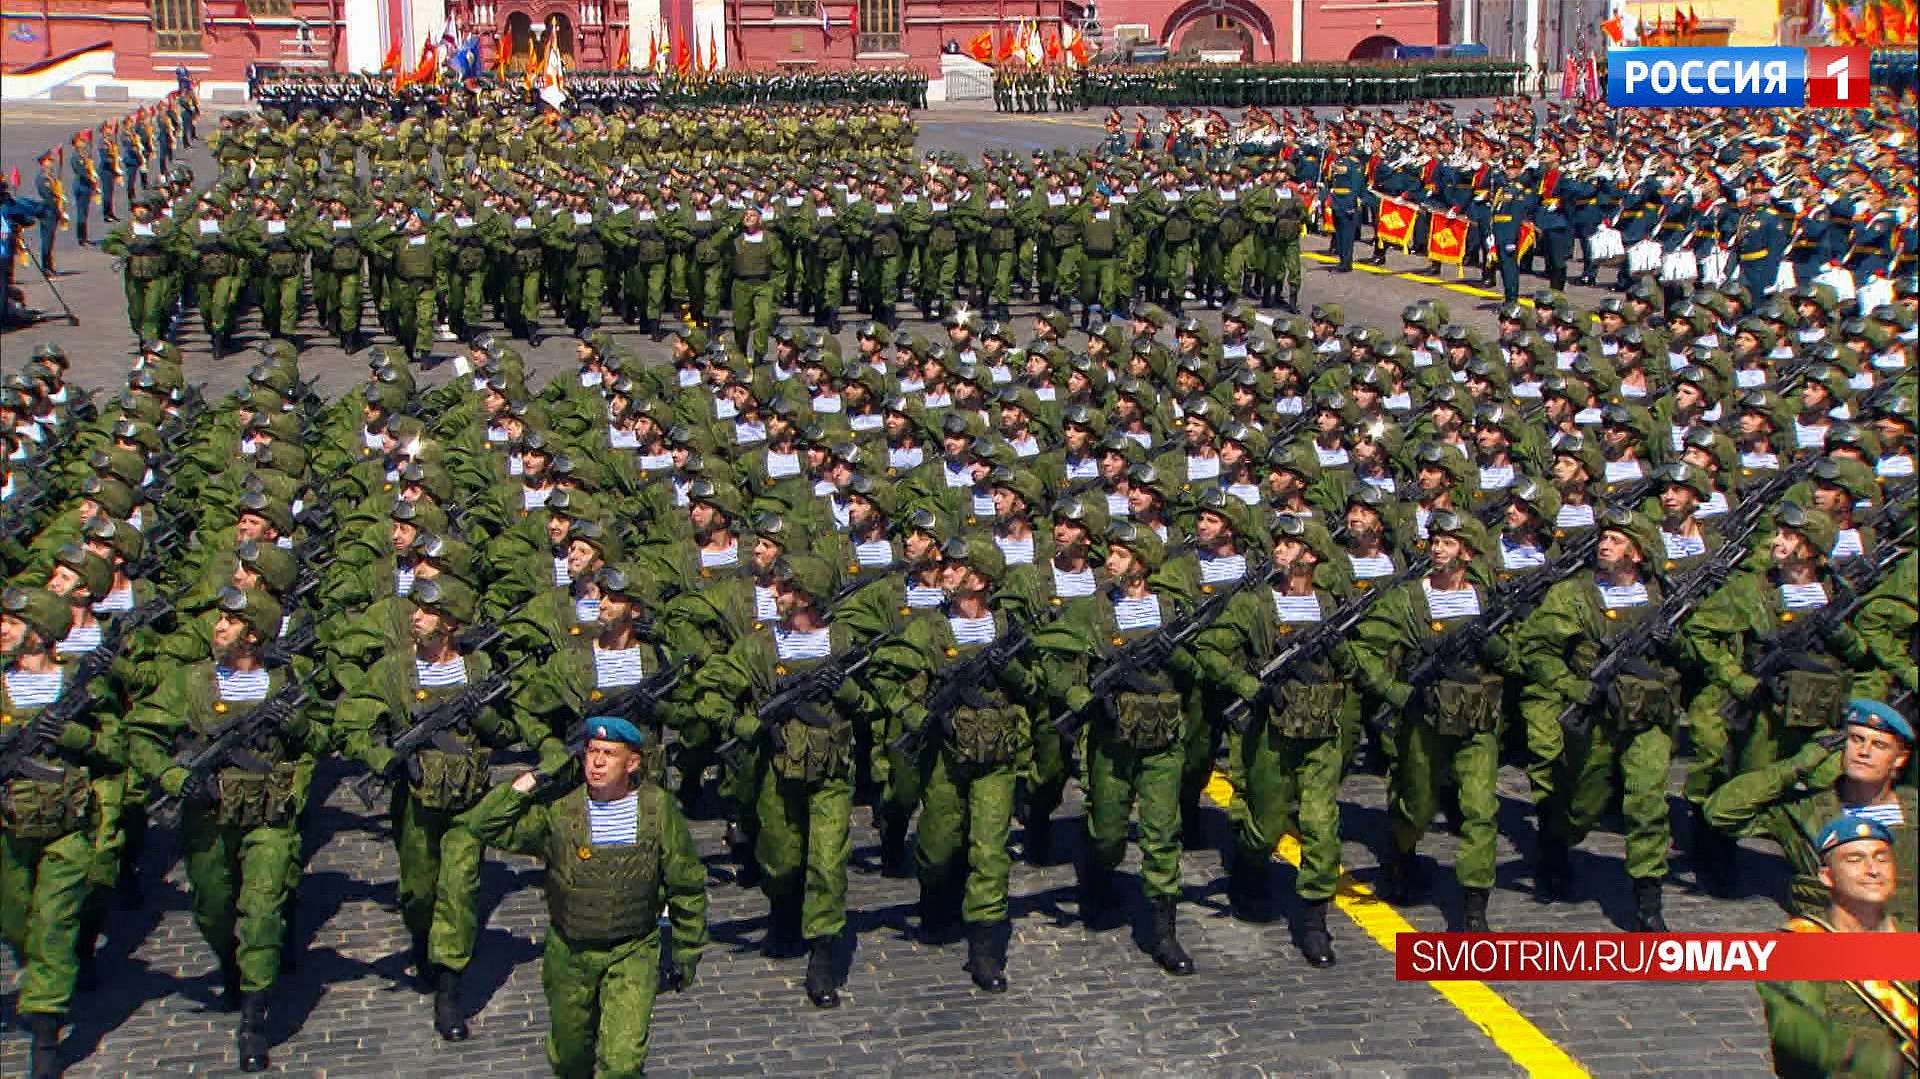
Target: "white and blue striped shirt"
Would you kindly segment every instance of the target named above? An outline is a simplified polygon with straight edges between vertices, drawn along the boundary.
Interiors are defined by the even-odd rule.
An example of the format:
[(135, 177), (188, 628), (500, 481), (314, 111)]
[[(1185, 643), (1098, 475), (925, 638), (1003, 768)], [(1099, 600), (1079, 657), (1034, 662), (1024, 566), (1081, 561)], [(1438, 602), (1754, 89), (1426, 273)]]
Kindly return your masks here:
[(1858, 529), (1842, 529), (1837, 531), (1836, 540), (1829, 554), (1831, 558), (1836, 559), (1858, 556), (1863, 553), (1863, 546)]
[(111, 591), (105, 596), (94, 602), (92, 608), (96, 615), (132, 611), (136, 605), (133, 591), (130, 586)]
[(224, 701), (249, 701), (266, 699), (269, 692), (269, 674), (264, 668), (247, 671), (237, 671), (223, 665), (216, 665), (215, 672), (219, 698)]
[(772, 621), (778, 617), (778, 612), (773, 590), (769, 587), (756, 584), (754, 588), (755, 618), (764, 621)]
[(943, 589), (937, 586), (927, 586), (910, 581), (907, 586), (906, 593), (907, 604), (910, 609), (923, 609), (940, 606), (945, 601), (946, 595)]
[(1096, 589), (1095, 575), (1091, 567), (1075, 572), (1067, 572), (1055, 566), (1052, 569), (1055, 595), (1064, 598), (1076, 598), (1092, 595)]
[(1865, 819), (1875, 821), (1891, 829), (1897, 828), (1906, 823), (1900, 804), (1897, 800), (1891, 802), (1843, 806), (1844, 812)]
[(583, 597), (574, 599), (574, 621), (583, 624), (597, 622), (599, 618), (600, 602), (599, 598), (590, 598)]
[(1216, 478), (1220, 475), (1220, 462), (1218, 457), (1199, 457), (1188, 455), (1186, 459), (1187, 476), (1190, 481), (1197, 481)]
[(890, 564), (894, 559), (890, 541), (883, 539), (854, 543), (854, 549), (856, 560), (860, 566), (882, 566)]
[(102, 638), (102, 625), (97, 621), (88, 626), (72, 625), (69, 634), (58, 643), (57, 650), (60, 654), (77, 656), (95, 651), (99, 648)]
[(1680, 559), (1705, 555), (1708, 550), (1704, 538), (1672, 533), (1662, 529), (1661, 536), (1667, 557), (1671, 559)]
[(553, 585), (557, 587), (568, 587), (571, 583), (571, 576), (566, 557), (554, 557), (553, 562)]
[(1818, 582), (1803, 585), (1783, 584), (1779, 586), (1782, 605), (1789, 610), (1801, 610), (1825, 607), (1828, 602), (1828, 595), (1823, 585)]
[(1311, 594), (1303, 596), (1288, 595), (1274, 589), (1272, 593), (1276, 616), (1282, 623), (1316, 623), (1322, 620), (1321, 606), (1317, 595)]
[(643, 650), (638, 646), (621, 649), (605, 649), (596, 645), (593, 650), (595, 668), (596, 688), (624, 687), (636, 684), (644, 678)]
[(1644, 582), (1635, 582), (1624, 586), (1600, 585), (1598, 589), (1604, 609), (1616, 609), (1641, 606), (1649, 603), (1649, 596)]
[(1122, 598), (1114, 601), (1114, 616), (1119, 629), (1126, 631), (1158, 628), (1162, 623), (1160, 600), (1156, 594), (1140, 598)]
[(1591, 527), (1595, 521), (1593, 505), (1589, 504), (1563, 504), (1556, 515), (1555, 526), (1562, 529)]
[(1384, 554), (1372, 556), (1359, 556), (1349, 553), (1348, 557), (1352, 568), (1352, 576), (1357, 579), (1368, 580), (1391, 576), (1395, 571), (1391, 556)]
[(1032, 536), (1019, 540), (995, 536), (994, 541), (1004, 557), (1005, 562), (1010, 566), (1032, 564), (1035, 559), (1035, 542)]
[(776, 625), (774, 632), (777, 657), (783, 660), (804, 659), (824, 659), (831, 655), (830, 629), (823, 629), (807, 632), (795, 632)]
[(56, 670), (43, 673), (33, 673), (21, 671), (6, 671), (4, 677), (8, 693), (15, 707), (25, 708), (42, 707), (53, 703), (59, 699), (62, 689), (63, 671)]
[(1644, 472), (1638, 460), (1610, 460), (1605, 463), (1605, 480), (1609, 483), (1619, 483), (1643, 478)]
[(1246, 575), (1246, 559), (1241, 554), (1224, 556), (1202, 555), (1198, 561), (1201, 582), (1205, 584), (1232, 583), (1240, 580)]
[(396, 569), (395, 580), (395, 595), (402, 597), (410, 596), (415, 580), (415, 571), (408, 569)]
[(466, 684), (468, 680), (464, 656), (453, 659), (431, 664), (417, 658), (415, 659), (416, 679), (420, 686), (434, 688)]
[(637, 791), (617, 800), (604, 802), (588, 798), (587, 803), (591, 843), (595, 846), (632, 845), (637, 841)]
[(1503, 535), (1500, 540), (1503, 568), (1508, 570), (1527, 569), (1545, 565), (1547, 560), (1545, 552), (1537, 545), (1516, 543)]
[(1438, 620), (1446, 620), (1479, 616), (1482, 610), (1478, 593), (1472, 586), (1455, 590), (1439, 590), (1434, 588), (1429, 580), (1423, 580), (1422, 585), (1432, 617)]
[(948, 620), (952, 633), (959, 644), (974, 645), (991, 643), (996, 635), (994, 619), (990, 616), (975, 618), (965, 618), (957, 616), (949, 616)]
[(703, 548), (699, 551), (700, 564), (704, 568), (719, 568), (737, 566), (739, 562), (739, 546), (737, 541), (729, 544), (726, 548), (716, 551)]

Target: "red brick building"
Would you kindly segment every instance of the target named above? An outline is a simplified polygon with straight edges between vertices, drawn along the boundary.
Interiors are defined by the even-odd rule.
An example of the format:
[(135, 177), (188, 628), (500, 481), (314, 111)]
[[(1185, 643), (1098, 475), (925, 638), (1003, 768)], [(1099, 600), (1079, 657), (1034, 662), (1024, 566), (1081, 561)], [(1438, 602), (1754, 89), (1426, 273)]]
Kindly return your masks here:
[(178, 68), (202, 83), (233, 90), (243, 85), (250, 65), (271, 70), (376, 71), (396, 45), (409, 64), (448, 27), (481, 35), (485, 62), (491, 68), (503, 43), (525, 56), (535, 40), (556, 40), (572, 68), (609, 68), (622, 53), (630, 66), (645, 66), (650, 48), (682, 41), (725, 66), (808, 68), (866, 63), (912, 64), (938, 76), (943, 51), (961, 49), (981, 33), (1032, 24), (1048, 39), (1069, 23), (1082, 30), (1095, 50), (1155, 46), (1216, 59), (1333, 60), (1384, 55), (1396, 44), (1432, 44), (1449, 40), (1444, 0), (927, 0), (37, 0), (8, 5), (0, 25), (0, 61), (7, 76), (7, 96), (156, 96), (172, 86)]

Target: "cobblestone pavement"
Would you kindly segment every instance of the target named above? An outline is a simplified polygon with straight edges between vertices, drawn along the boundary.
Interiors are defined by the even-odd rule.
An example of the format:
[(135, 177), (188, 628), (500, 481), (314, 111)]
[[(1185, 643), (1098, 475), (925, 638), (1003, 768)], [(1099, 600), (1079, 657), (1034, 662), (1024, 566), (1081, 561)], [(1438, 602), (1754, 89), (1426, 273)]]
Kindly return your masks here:
[[(1147, 912), (1136, 898), (1132, 929), (1091, 935), (1076, 921), (1070, 862), (1039, 870), (1016, 864), (1009, 994), (979, 995), (960, 969), (965, 945), (929, 949), (906, 936), (915, 887), (876, 875), (877, 838), (866, 810), (857, 811), (846, 1004), (835, 1012), (812, 1009), (800, 989), (803, 960), (770, 961), (758, 953), (766, 903), (712, 869), (714, 944), (692, 992), (662, 998), (656, 1014), (651, 1072), (661, 1076), (990, 1074), (1484, 1076), (1565, 1070), (1569, 1059), (1595, 1074), (1750, 1075), (1768, 1070), (1758, 997), (1744, 984), (1504, 983), (1458, 1007), (1429, 985), (1394, 981), (1391, 956), (1345, 915), (1331, 919), (1340, 965), (1316, 972), (1297, 959), (1284, 919), (1254, 927), (1227, 917), (1219, 852), (1189, 851), (1180, 929), (1199, 969), (1191, 979), (1167, 978), (1137, 946)], [(430, 1000), (405, 984), (405, 936), (395, 908), (396, 861), (385, 829), (350, 806), (337, 765), (323, 771), (309, 834), (310, 861), (297, 920), (303, 955), (278, 995), (273, 1023), (276, 1070), (308, 1076), (543, 1074), (544, 1007), (537, 955), (546, 920), (532, 861), (505, 857), (487, 866), (484, 903), (492, 912), (465, 989), (475, 1037), (462, 1045), (441, 1044), (431, 1030)], [(233, 1071), (233, 1017), (210, 1009), (217, 977), (185, 909), (185, 878), (164, 836), (150, 853), (146, 909), (115, 912), (102, 953), (103, 988), (81, 998), (67, 1044), (72, 1076), (169, 1076)], [(1605, 931), (1632, 921), (1618, 832), (1600, 831), (1574, 859), (1583, 901), (1537, 907), (1523, 890), (1533, 838), (1523, 776), (1510, 768), (1503, 777), (1499, 882), (1491, 917), (1498, 930)], [(81, 326), (41, 325), (0, 337), (0, 356), (9, 367), (40, 339), (63, 343), (85, 385), (116, 382), (129, 346), (117, 279), (98, 251), (77, 251), (62, 237), (59, 286), (82, 319)], [(1677, 930), (1772, 928), (1782, 916), (1770, 897), (1785, 891), (1777, 859), (1752, 849), (1744, 857), (1747, 897), (1723, 902), (1694, 893), (1686, 860), (1676, 859), (1667, 916)], [(937, 112), (922, 120), (923, 144), (967, 151), (1083, 143), (1098, 138), (1097, 115), (1001, 121), (989, 113)], [(1329, 275), (1313, 269), (1303, 299), (1345, 304), (1349, 320), (1394, 329), (1401, 306), (1440, 287), (1394, 274)], [(1343, 788), (1345, 860), (1358, 882), (1370, 881), (1387, 834), (1382, 780), (1357, 774)], [(98, 113), (7, 111), (0, 168), (7, 168)], [(219, 392), (240, 382), (249, 363), (243, 352), (214, 364), (196, 327), (189, 327), (189, 375)], [(302, 359), (328, 393), (363, 377), (363, 363), (319, 342)], [(1419, 930), (1441, 930), (1458, 910), (1459, 891), (1441, 871), (1433, 902), (1396, 912)], [(11, 1023), (0, 1037), (0, 1074), (25, 1067), (25, 1041)], [(1444, 293), (1458, 320), (1487, 323), (1482, 296)], [(533, 369), (555, 371), (571, 362), (565, 338), (537, 349)], [(718, 822), (695, 821), (695, 839), (709, 856), (723, 850)], [(0, 957), (0, 1019), (10, 1019), (15, 967)], [(1454, 841), (1438, 824), (1423, 852), (1450, 866)], [(639, 334), (616, 333), (645, 357), (665, 354)], [(1070, 796), (1060, 832), (1078, 832), (1080, 802)], [(34, 303), (52, 305), (38, 279), (27, 286)], [(1405, 272), (1419, 261), (1394, 255), (1389, 270)], [(1292, 871), (1275, 864), (1281, 895)], [(1354, 913), (1379, 912), (1363, 897)]]

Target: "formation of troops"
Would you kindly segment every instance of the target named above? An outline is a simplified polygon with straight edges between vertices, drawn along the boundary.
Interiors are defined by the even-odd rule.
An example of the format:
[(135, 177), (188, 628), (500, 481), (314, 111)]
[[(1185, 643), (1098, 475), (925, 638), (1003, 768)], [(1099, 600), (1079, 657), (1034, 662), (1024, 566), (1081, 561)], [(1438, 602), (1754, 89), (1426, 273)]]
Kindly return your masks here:
[[(901, 105), (926, 108), (928, 76), (914, 68), (878, 66), (796, 73), (725, 69), (693, 75), (576, 70), (569, 66), (565, 86), (570, 109), (589, 107), (610, 111), (620, 106), (672, 108), (720, 105), (839, 104)], [(257, 78), (251, 94), (262, 108), (290, 116), (311, 108), (330, 110), (345, 106), (399, 120), (416, 107), (436, 113), (468, 111), (476, 106), (474, 99), (501, 95), (527, 107), (539, 107), (535, 90), (523, 79), (511, 74), (507, 78), (479, 77), (455, 86), (418, 84), (396, 90), (387, 78), (373, 75), (278, 74)]]
[[(1626, 120), (1588, 108), (1526, 133), (1531, 160), (1507, 156), (1531, 113), (1280, 118), (1281, 150), (1230, 162), (1180, 145), (970, 162), (836, 140), (891, 110), (772, 110), (835, 142), (809, 156), (744, 142), (668, 147), (645, 115), (223, 122), (214, 185), (177, 180), (119, 233), (140, 344), (124, 386), (88, 394), (48, 346), (0, 383), (0, 783), (0, 926), (18, 958), (35, 1078), (59, 1074), (59, 1043), (114, 903), (141, 903), (140, 863), (155, 826), (178, 831), (195, 923), (215, 957), (243, 1071), (269, 1067), (268, 1010), (299, 949), (292, 933), (315, 770), (344, 767), (365, 810), (391, 822), (412, 971), (444, 1040), (470, 1037), (460, 993), (480, 925), (479, 879), (489, 847), (541, 858), (551, 924), (542, 957), (557, 1075), (638, 1075), (655, 992), (692, 987), (706, 940), (706, 876), (685, 818), (722, 815), (733, 883), (765, 893), (769, 955), (801, 959), (810, 1003), (838, 1007), (854, 806), (871, 807), (882, 875), (916, 880), (921, 939), (966, 945), (965, 972), (983, 993), (1006, 992), (1011, 862), (1076, 861), (1080, 917), (1096, 931), (1123, 925), (1136, 888), (1151, 912), (1143, 947), (1172, 976), (1195, 970), (1178, 934), (1183, 858), (1224, 815), (1231, 914), (1258, 923), (1274, 917), (1272, 851), (1286, 833), (1301, 840), (1289, 931), (1309, 965), (1336, 964), (1328, 908), (1340, 870), (1340, 786), (1354, 769), (1385, 770), (1388, 826), (1375, 889), (1391, 903), (1422, 902), (1436, 866), (1418, 850), (1440, 814), (1457, 833), (1455, 929), (1493, 925), (1499, 766), (1524, 768), (1534, 816), (1529, 873), (1536, 900), (1561, 903), (1594, 887), (1574, 853), (1617, 803), (1636, 930), (1662, 933), (1669, 850), (1679, 838), (1701, 889), (1736, 888), (1735, 838), (1771, 837), (1793, 870), (1789, 906), (1811, 932), (1913, 927), (1916, 844), (1916, 284), (1895, 246), (1913, 222), (1912, 124), (1887, 101), (1844, 118), (1635, 116), (1629, 178), (1651, 162), (1666, 215), (1682, 182), (1809, 203), (1850, 239), (1888, 219), (1884, 252), (1851, 241), (1836, 275), (1688, 283), (1630, 271), (1624, 292), (1584, 310), (1550, 287), (1484, 321), (1423, 298), (1390, 327), (1350, 325), (1338, 305), (1298, 301), (1300, 206), (1326, 182), (1336, 243), (1353, 241), (1363, 185), (1439, 172), (1384, 153), (1475, 154), (1506, 171), (1486, 225), (1504, 273), (1509, 192), (1574, 183)], [(1912, 1000), (1911, 982), (1768, 987), (1776, 1062), (1783, 1074), (1911, 1073), (1912, 1032), (1872, 1002)], [(193, 306), (222, 346), (248, 298), (272, 316), (241, 390), (206, 400), (167, 335)], [(312, 296), (327, 331), (360, 346), (361, 289), (401, 344), (372, 346), (353, 392), (321, 400), (302, 373), (299, 310)], [(543, 381), (487, 314), (534, 341), (549, 307), (574, 328), (576, 365)], [(612, 314), (671, 338), (665, 363), (645, 361), (595, 325)], [(416, 373), (444, 321), (462, 339), (447, 382)], [(1670, 835), (1668, 771), (1679, 760), (1690, 827)], [(902, 331), (894, 308), (908, 288), (939, 330)], [(1085, 792), (1078, 842), (1055, 819), (1070, 783)], [(1222, 307), (1220, 332), (1179, 310), (1186, 300)], [(845, 306), (866, 312), (847, 349), (836, 334)], [(1043, 305), (1011, 318), (1016, 282)]]
[(1499, 97), (1533, 90), (1526, 65), (1507, 61), (1402, 61), (1387, 63), (1222, 64), (1202, 62), (1096, 66), (1075, 73), (1079, 104), (1093, 109), (1124, 106), (1189, 107), (1285, 107), (1398, 103), (1443, 99)]

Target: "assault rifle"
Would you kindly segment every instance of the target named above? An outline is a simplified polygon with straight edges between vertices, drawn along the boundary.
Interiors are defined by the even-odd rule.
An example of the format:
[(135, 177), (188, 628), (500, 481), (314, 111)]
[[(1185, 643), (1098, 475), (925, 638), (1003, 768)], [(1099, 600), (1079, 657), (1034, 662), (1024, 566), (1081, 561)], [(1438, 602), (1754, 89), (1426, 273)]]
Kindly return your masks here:
[(917, 755), (934, 729), (949, 734), (954, 712), (963, 707), (978, 709), (991, 707), (980, 687), (994, 682), (1003, 670), (1029, 647), (1032, 641), (1032, 630), (1052, 621), (1060, 608), (1047, 607), (1048, 616), (1031, 624), (1016, 622), (1010, 618), (1007, 631), (965, 657), (943, 666), (935, 673), (933, 688), (928, 698), (926, 720), (919, 729), (906, 731), (891, 743), (891, 749), (909, 756)]
[(1910, 528), (1899, 536), (1880, 542), (1872, 552), (1833, 567), (1836, 594), (1825, 607), (1802, 614), (1758, 643), (1758, 655), (1749, 672), (1758, 682), (1755, 701), (1729, 700), (1720, 711), (1731, 729), (1744, 732), (1750, 726), (1761, 697), (1769, 694), (1779, 677), (1791, 671), (1826, 671), (1830, 669), (1813, 658), (1811, 651), (1838, 627), (1850, 624), (1874, 588), (1905, 555), (1905, 545), (1911, 542), (1917, 530)]
[[(1296, 665), (1318, 660), (1347, 638), (1381, 596), (1399, 584), (1426, 574), (1430, 561), (1423, 556), (1391, 578), (1375, 582), (1335, 610), (1331, 616), (1308, 631), (1295, 637), (1255, 674), (1263, 688), (1256, 698), (1270, 695), (1273, 690)], [(1223, 718), (1243, 735), (1248, 729), (1254, 700), (1234, 700), (1224, 708)]]
[(0, 745), (0, 784), (17, 777), (47, 781), (57, 781), (60, 773), (33, 760), (46, 753), (68, 722), (77, 722), (99, 702), (87, 686), (108, 670), (133, 631), (171, 616), (173, 608), (165, 599), (157, 599), (108, 619), (100, 645), (77, 660), (63, 695), (40, 711), (33, 720)]
[[(1089, 682), (1090, 702), (1101, 701), (1119, 691), (1152, 692), (1152, 687), (1146, 682), (1146, 673), (1161, 668), (1176, 649), (1185, 645), (1221, 615), (1234, 597), (1252, 584), (1269, 578), (1269, 565), (1248, 566), (1244, 576), (1230, 587), (1220, 589), (1182, 616), (1163, 624), (1151, 633), (1137, 638), (1122, 647)], [(1053, 719), (1054, 730), (1071, 739), (1090, 717), (1090, 708), (1065, 710)]]
[[(1587, 563), (1597, 546), (1602, 529), (1597, 527), (1581, 535), (1556, 560), (1521, 575), (1493, 590), (1487, 609), (1471, 621), (1427, 642), (1405, 680), (1413, 688), (1415, 701), (1430, 687), (1445, 678), (1448, 672), (1476, 660), (1489, 640), (1508, 626), (1526, 617), (1537, 607), (1552, 586), (1569, 577)], [(1389, 732), (1393, 729), (1393, 705), (1384, 702), (1365, 722), (1376, 731)]]
[[(784, 747), (783, 725), (791, 719), (815, 728), (830, 727), (832, 720), (814, 703), (835, 693), (848, 677), (859, 672), (871, 662), (881, 647), (897, 639), (893, 633), (882, 633), (857, 647), (829, 657), (815, 666), (783, 677), (775, 685), (773, 693), (757, 708), (761, 734), (778, 750)], [(722, 759), (736, 765), (745, 748), (739, 737), (724, 741), (715, 751)]]
[[(661, 699), (681, 681), (687, 661), (683, 658), (634, 685), (626, 687), (594, 704), (590, 710), (595, 716), (615, 716), (632, 720), (648, 721), (657, 708)], [(584, 750), (587, 739), (586, 720), (584, 716), (570, 734), (567, 743), (568, 754), (575, 755)]]
[[(366, 774), (354, 782), (353, 790), (367, 808), (376, 809), (379, 795), (403, 770), (412, 775), (419, 751), (431, 747), (450, 754), (467, 755), (471, 751), (453, 736), (455, 731), (468, 727), (484, 709), (506, 693), (513, 673), (529, 662), (549, 656), (554, 649), (543, 641), (510, 663), (496, 669), (459, 692), (411, 714), (411, 725), (388, 743), (395, 756), (386, 770)], [(475, 626), (461, 635), (462, 653), (484, 652), (504, 635), (497, 625)]]
[(278, 731), (309, 702), (309, 692), (302, 679), (289, 676), (279, 691), (245, 714), (229, 720), (211, 734), (201, 749), (175, 758), (188, 774), (177, 794), (160, 796), (153, 805), (157, 819), (167, 820), (177, 814), (179, 808), (211, 794), (209, 785), (221, 770), (229, 766), (253, 773), (266, 773), (272, 768), (258, 753)]

